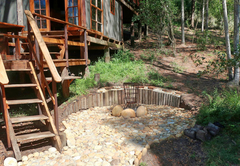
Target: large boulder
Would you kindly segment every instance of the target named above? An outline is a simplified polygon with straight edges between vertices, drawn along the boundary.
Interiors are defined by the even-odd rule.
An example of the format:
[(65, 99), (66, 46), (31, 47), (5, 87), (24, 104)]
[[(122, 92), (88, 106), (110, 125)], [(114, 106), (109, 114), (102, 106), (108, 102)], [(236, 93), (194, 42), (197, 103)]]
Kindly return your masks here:
[(18, 164), (17, 165), (17, 160), (16, 159), (12, 157), (9, 157), (5, 159), (4, 162), (4, 166), (17, 166)]
[(141, 107), (138, 107), (137, 112), (136, 110), (137, 117), (141, 117), (147, 115), (147, 108), (143, 106), (139, 106)]
[(135, 111), (132, 109), (126, 109), (122, 111), (121, 115), (125, 118), (135, 118), (136, 116)]
[(120, 105), (118, 105), (114, 107), (112, 111), (112, 115), (115, 116), (119, 117), (120, 115), (121, 117), (121, 111), (122, 113), (123, 109)]

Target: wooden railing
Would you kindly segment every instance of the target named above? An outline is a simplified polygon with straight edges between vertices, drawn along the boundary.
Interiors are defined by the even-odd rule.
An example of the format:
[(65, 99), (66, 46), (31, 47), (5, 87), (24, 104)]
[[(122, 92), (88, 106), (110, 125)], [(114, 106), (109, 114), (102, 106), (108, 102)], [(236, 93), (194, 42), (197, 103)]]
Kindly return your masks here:
[(9, 83), (9, 80), (5, 69), (1, 54), (0, 55), (0, 84), (5, 85)]
[[(77, 46), (84, 46), (84, 58), (86, 61), (86, 67), (88, 63), (88, 54), (87, 37), (87, 33), (88, 31), (86, 27), (81, 26), (70, 23), (62, 20), (46, 16), (35, 13), (31, 14), (36, 17), (39, 17), (44, 18), (48, 20), (62, 24), (64, 24), (64, 35), (65, 41), (64, 39), (65, 49), (65, 57), (67, 61), (66, 63), (66, 67), (69, 67), (68, 61), (69, 57), (68, 52), (68, 45)], [(68, 40), (68, 34), (67, 30), (68, 26), (74, 27), (75, 28), (79, 30), (83, 30), (84, 32), (84, 43), (69, 41)], [(29, 12), (31, 13), (30, 10)], [(51, 40), (53, 39), (48, 39)]]
[(53, 78), (56, 82), (61, 82), (62, 79), (59, 74), (52, 59), (49, 51), (39, 29), (31, 12), (27, 10), (25, 10), (25, 13), (27, 17), (28, 23), (28, 27), (29, 39), (30, 37), (30, 27), (31, 27), (35, 38), (45, 60), (48, 66)]

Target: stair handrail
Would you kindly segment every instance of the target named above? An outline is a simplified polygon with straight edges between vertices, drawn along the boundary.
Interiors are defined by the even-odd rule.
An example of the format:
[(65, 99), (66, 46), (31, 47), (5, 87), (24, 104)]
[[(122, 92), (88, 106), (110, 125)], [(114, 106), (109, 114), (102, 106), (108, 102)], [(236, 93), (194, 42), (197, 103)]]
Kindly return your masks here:
[(8, 84), (9, 82), (9, 80), (5, 69), (1, 54), (0, 55), (0, 83), (4, 85)]
[(25, 10), (25, 14), (30, 25), (32, 29), (34, 35), (38, 43), (44, 58), (48, 66), (53, 78), (56, 82), (61, 82), (62, 80), (51, 57), (50, 53), (47, 47), (45, 42), (44, 41), (40, 31), (31, 12), (29, 10)]

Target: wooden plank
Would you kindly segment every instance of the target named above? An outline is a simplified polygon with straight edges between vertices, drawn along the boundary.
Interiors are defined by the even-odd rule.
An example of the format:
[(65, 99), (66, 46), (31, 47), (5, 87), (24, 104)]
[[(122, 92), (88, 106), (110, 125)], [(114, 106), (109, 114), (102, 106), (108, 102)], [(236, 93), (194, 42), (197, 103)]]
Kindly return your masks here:
[(87, 41), (88, 41), (92, 43), (103, 45), (115, 48), (120, 49), (124, 48), (123, 47), (122, 45), (112, 43), (101, 39), (96, 38), (89, 36), (87, 36)]
[[(14, 60), (12, 61), (2, 61), (4, 62), (4, 66), (7, 71), (29, 71), (31, 70), (29, 65), (28, 62), (30, 61), (26, 60)], [(4, 70), (0, 69), (0, 72)]]
[(6, 88), (16, 88), (29, 87), (35, 87), (38, 85), (34, 84), (10, 84), (3, 86)]
[(56, 144), (58, 150), (61, 151), (62, 147), (62, 144), (59, 136), (58, 131), (55, 125), (54, 126), (54, 122), (48, 107), (47, 103), (45, 99), (45, 97), (42, 91), (41, 87), (37, 78), (37, 76), (33, 66), (32, 62), (29, 62), (30, 66), (31, 67), (33, 76), (37, 84), (37, 86), (39, 90), (39, 94), (43, 102), (42, 102), (45, 109), (44, 110), (47, 115), (49, 119), (49, 124), (50, 122), (51, 128), (52, 130), (55, 135), (55, 139), (54, 140)]
[[(84, 59), (69, 59), (69, 66), (75, 66), (86, 65), (86, 60)], [(56, 67), (66, 67), (66, 59), (61, 60), (59, 59), (54, 59), (53, 61)], [(43, 65), (44, 68), (48, 68), (48, 66), (46, 62), (44, 60)], [(87, 63), (90, 64), (90, 60), (87, 60)]]
[(35, 36), (44, 57), (47, 63), (51, 73), (53, 77), (56, 82), (61, 82), (62, 79), (61, 78), (52, 60), (51, 56), (47, 47), (43, 39), (36, 23), (30, 11), (26, 10), (25, 9), (25, 13), (29, 22), (29, 23), (32, 28), (32, 30)]
[(54, 134), (49, 131), (44, 131), (46, 132), (41, 132), (28, 134), (20, 135), (16, 136), (17, 142), (20, 142), (28, 140), (39, 139), (54, 137), (56, 135)]
[(10, 105), (27, 104), (40, 103), (42, 103), (42, 100), (38, 99), (24, 99), (22, 100), (7, 100), (7, 104)]
[(4, 62), (3, 64), (1, 53), (0, 55), (0, 83), (4, 85), (8, 84), (9, 82), (9, 80), (4, 66)]
[[(77, 24), (73, 24), (62, 20), (50, 17), (42, 15), (35, 13), (32, 14), (35, 16), (36, 16), (47, 19), (48, 20), (63, 24), (67, 24), (67, 25), (81, 29), (88, 29), (86, 27), (75, 25)], [(25, 12), (26, 14), (26, 9)], [(30, 10), (29, 12), (31, 13)]]
[(44, 115), (33, 115), (35, 116), (31, 116), (21, 117), (11, 118), (11, 122), (13, 123), (28, 122), (32, 121), (43, 120), (48, 119), (48, 117)]
[[(42, 37), (44, 42), (46, 43), (61, 44), (65, 44), (64, 39), (59, 39), (47, 37)], [(85, 44), (81, 42), (69, 41), (68, 40), (68, 45), (75, 46), (85, 46)]]
[(138, 15), (138, 14), (131, 5), (130, 5), (126, 2), (124, 1), (126, 0), (119, 0), (121, 3), (131, 10), (134, 14)]
[(15, 156), (16, 160), (19, 161), (22, 159), (21, 154), (19, 147), (17, 143), (17, 139), (16, 139), (14, 131), (10, 118), (8, 111), (7, 114), (9, 121), (8, 123), (10, 136), (12, 146)]

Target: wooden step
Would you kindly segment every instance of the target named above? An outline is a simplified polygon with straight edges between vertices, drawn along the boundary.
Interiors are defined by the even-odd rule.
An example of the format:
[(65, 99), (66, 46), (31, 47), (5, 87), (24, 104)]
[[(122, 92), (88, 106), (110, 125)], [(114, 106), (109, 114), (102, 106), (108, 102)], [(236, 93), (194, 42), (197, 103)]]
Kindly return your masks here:
[[(60, 52), (48, 52), (53, 55), (58, 54), (60, 54)], [(29, 52), (22, 52), (24, 53), (20, 53), (23, 55), (29, 55)]]
[(27, 122), (32, 121), (43, 120), (48, 119), (48, 117), (44, 115), (33, 115), (35, 116), (31, 116), (19, 117), (11, 118), (11, 122), (14, 123)]
[(68, 80), (77, 79), (81, 79), (83, 77), (77, 76), (66, 76), (61, 78), (63, 79), (61, 80)]
[(10, 105), (27, 104), (40, 103), (42, 103), (42, 100), (38, 99), (24, 99), (22, 100), (7, 100), (7, 104)]
[(5, 88), (15, 88), (28, 87), (35, 87), (38, 85), (36, 84), (7, 84), (9, 85), (4, 85)]
[(40, 139), (53, 137), (56, 135), (54, 134), (49, 131), (45, 131), (45, 132), (32, 133), (30, 134), (18, 135), (16, 136), (17, 142), (28, 141), (26, 140)]

